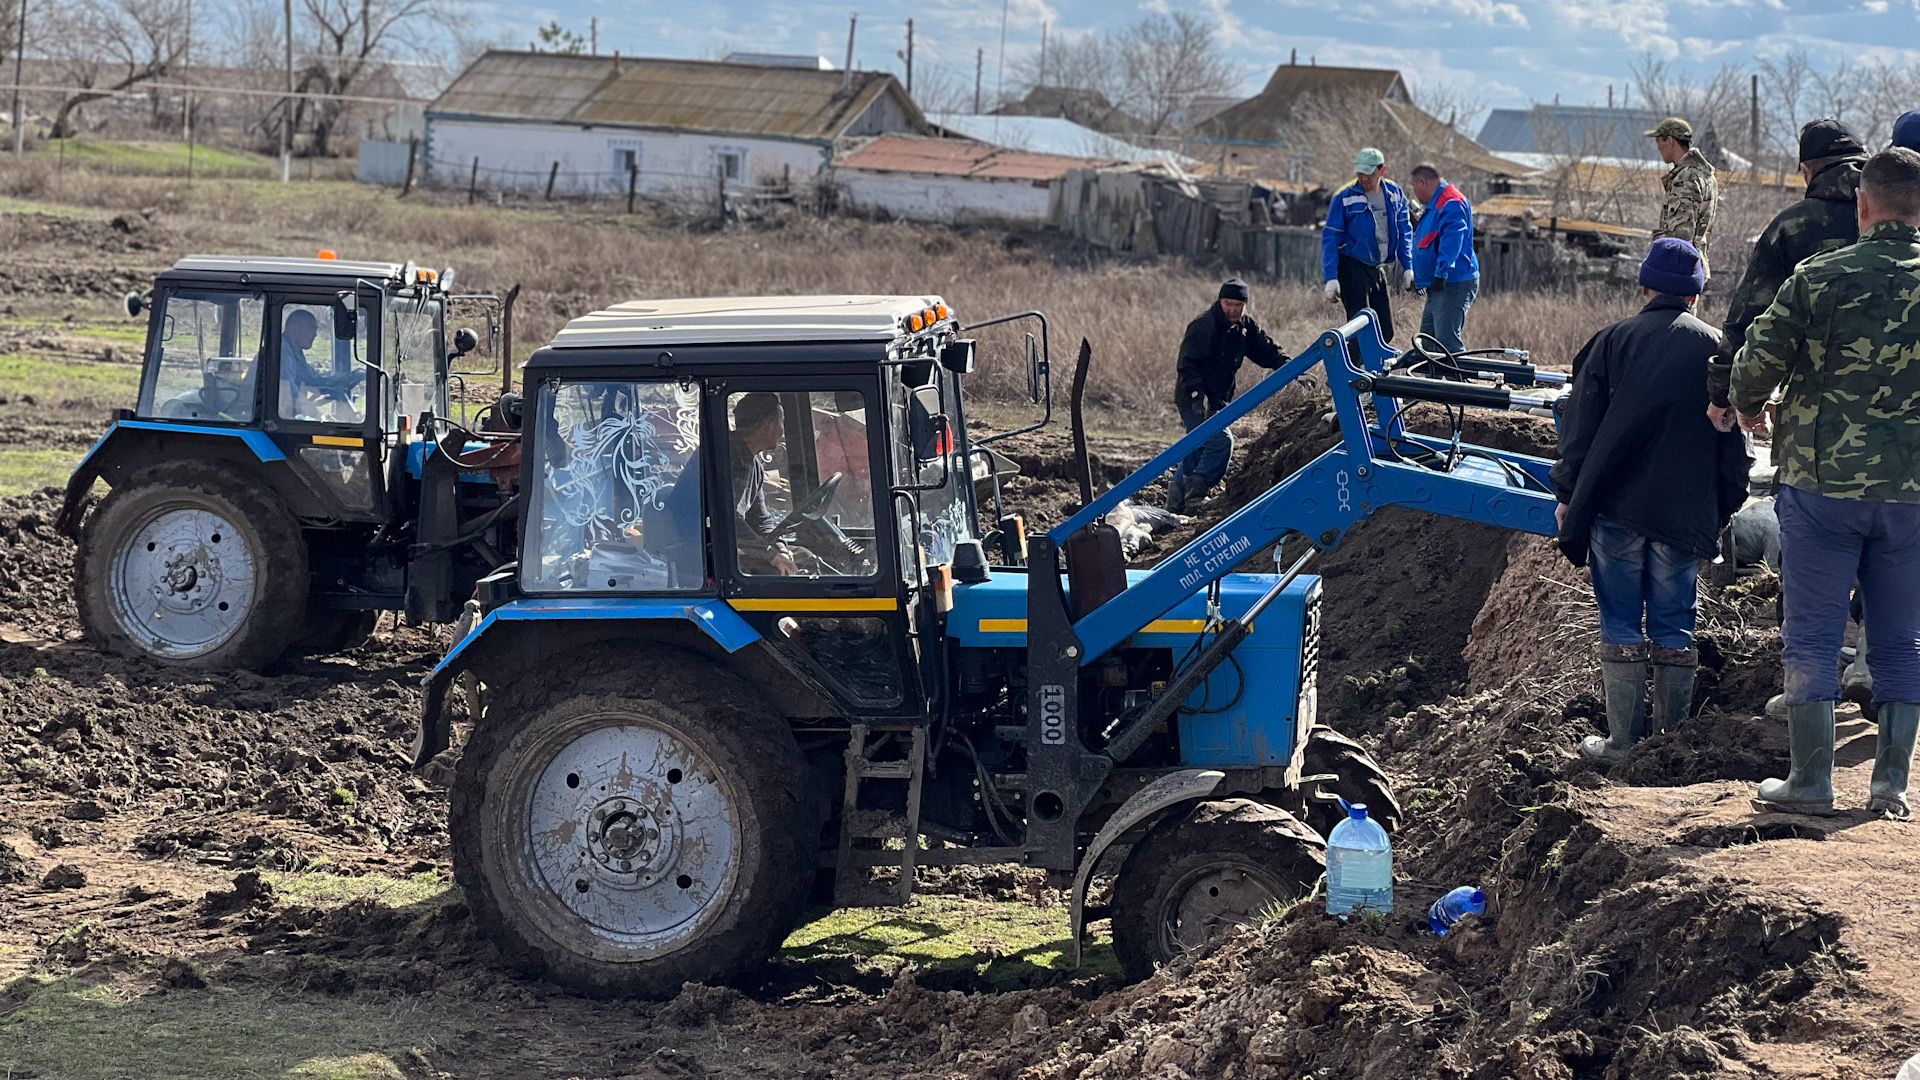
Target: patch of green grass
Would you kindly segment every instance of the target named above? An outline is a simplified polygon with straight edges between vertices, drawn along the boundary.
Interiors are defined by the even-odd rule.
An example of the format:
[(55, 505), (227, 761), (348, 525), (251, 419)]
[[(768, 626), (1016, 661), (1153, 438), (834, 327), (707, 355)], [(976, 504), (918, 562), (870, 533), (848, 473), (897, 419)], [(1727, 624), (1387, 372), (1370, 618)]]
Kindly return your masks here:
[(96, 323), (70, 322), (57, 318), (19, 319), (18, 325), (42, 329), (66, 335), (137, 346), (143, 345), (146, 337), (146, 323), (144, 319), (123, 319), (117, 322)]
[(36, 200), (0, 196), (0, 216), (11, 214), (26, 214), (78, 220), (110, 220), (115, 214), (109, 210)]
[(403, 877), (377, 874), (348, 875), (310, 869), (296, 873), (268, 873), (263, 875), (283, 899), (322, 906), (335, 906), (370, 897), (398, 910), (420, 904), (447, 902), (457, 897), (449, 877), (437, 871), (428, 871)]
[(1064, 976), (1114, 974), (1120, 970), (1109, 944), (1101, 942), (1084, 950), (1080, 968), (1071, 967), (1069, 928), (1066, 908), (926, 895), (905, 908), (865, 908), (834, 911), (800, 927), (785, 942), (780, 959), (803, 967), (852, 961), (894, 967), (910, 964), (922, 972), (969, 973), (997, 990), (1053, 983)]
[(0, 448), (0, 496), (30, 493), (50, 486), (63, 487), (84, 452), (72, 449)]
[(57, 359), (18, 354), (0, 354), (0, 393), (11, 398), (29, 394), (43, 404), (70, 401), (97, 402), (106, 407), (132, 406), (138, 395), (140, 367), (134, 364)]
[(362, 1002), (349, 998), (303, 998), (243, 990), (168, 991), (137, 995), (81, 980), (25, 977), (0, 987), (17, 1004), (0, 1023), (0, 1075), (32, 1075), (77, 1080), (116, 1080), (135, 1076), (156, 1080), (223, 1077), (291, 1077), (334, 1080), (385, 1080), (404, 1075), (394, 1061), (409, 1048), (437, 1039), (432, 1009), (400, 1001)]
[[(97, 167), (114, 171), (185, 175), (189, 166), (189, 144), (182, 141), (116, 141), (70, 139), (45, 141), (34, 152), (45, 157), (59, 157), (68, 165)], [(196, 145), (191, 148), (192, 169), (196, 176), (267, 176), (277, 171), (277, 162), (263, 156), (206, 145)]]

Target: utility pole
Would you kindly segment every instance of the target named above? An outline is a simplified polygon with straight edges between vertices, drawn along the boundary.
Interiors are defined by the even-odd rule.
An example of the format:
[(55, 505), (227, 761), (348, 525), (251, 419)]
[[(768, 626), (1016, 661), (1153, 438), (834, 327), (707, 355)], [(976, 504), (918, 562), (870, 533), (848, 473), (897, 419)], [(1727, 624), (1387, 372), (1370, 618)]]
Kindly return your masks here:
[(984, 57), (984, 48), (978, 48), (976, 56), (976, 78), (973, 99), (973, 112), (977, 115), (981, 113), (981, 102), (982, 80)]
[(850, 87), (852, 78), (855, 43), (855, 34), (857, 26), (857, 12), (850, 15), (849, 33), (846, 54), (846, 60), (843, 72), (842, 89), (844, 90)]
[(1760, 112), (1758, 90), (1758, 76), (1756, 72), (1750, 76), (1750, 108), (1749, 155), (1752, 170), (1757, 174), (1760, 151)]
[(598, 56), (598, 43), (597, 16), (590, 17), (590, 55), (594, 56)]
[(1041, 86), (1046, 86), (1047, 56), (1049, 24), (1043, 21), (1039, 66), (1039, 74), (1036, 85)]
[(1004, 101), (1004, 74), (1006, 38), (1010, 4), (1010, 0), (1003, 0), (1003, 9), (1000, 30), (1000, 35), (996, 65), (996, 109), (1000, 101)]
[(284, 0), (285, 34), (284, 57), (287, 92), (283, 107), (283, 127), (281, 161), (281, 179), (284, 184), (290, 182), (294, 111), (293, 106), (295, 89), (293, 67), (293, 25), (292, 0)]
[(24, 128), (21, 98), (22, 74), (24, 66), (24, 48), (27, 8), (27, 0), (20, 0), (17, 47), (16, 52), (16, 66), (12, 102), (13, 132), (13, 150), (17, 161), (23, 152)]
[(905, 91), (911, 99), (913, 88), (914, 32), (914, 20), (910, 17), (905, 24), (907, 30), (905, 60)]
[[(182, 83), (190, 85), (192, 33), (193, 21), (192, 10), (192, 0), (186, 0), (185, 15), (185, 41), (182, 57)], [(185, 90), (184, 95), (182, 126), (182, 139), (191, 145), (192, 139), (192, 96), (190, 90)]]

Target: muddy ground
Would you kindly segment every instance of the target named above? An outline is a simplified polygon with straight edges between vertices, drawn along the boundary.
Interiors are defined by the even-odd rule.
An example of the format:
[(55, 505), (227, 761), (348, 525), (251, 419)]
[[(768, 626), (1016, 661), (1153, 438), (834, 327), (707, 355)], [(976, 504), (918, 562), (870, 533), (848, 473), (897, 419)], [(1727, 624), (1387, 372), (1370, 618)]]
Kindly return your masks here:
[[(72, 549), (50, 529), (57, 501), (48, 493), (0, 500), (0, 1067), (8, 1076), (319, 1075), (438, 1077), (685, 1077), (1392, 1078), (1886, 1077), (1920, 1046), (1920, 838), (1864, 815), (1874, 730), (1848, 706), (1841, 713), (1841, 816), (1816, 822), (1750, 811), (1750, 782), (1785, 769), (1783, 733), (1757, 714), (1779, 671), (1771, 578), (1708, 594), (1700, 717), (1643, 745), (1610, 777), (1582, 765), (1573, 748), (1599, 728), (1583, 580), (1543, 541), (1408, 513), (1380, 514), (1314, 568), (1326, 577), (1324, 714), (1368, 743), (1397, 783), (1408, 823), (1397, 841), (1399, 906), (1394, 917), (1340, 927), (1306, 903), (1143, 984), (1033, 972), (1010, 992), (968, 973), (901, 972), (796, 949), (734, 988), (691, 987), (667, 1003), (587, 1002), (505, 969), (481, 942), (448, 875), (444, 791), (405, 768), (419, 679), (444, 645), (443, 631), (383, 624), (373, 643), (347, 655), (286, 663), (262, 675), (193, 676), (101, 656), (79, 641), (68, 591)], [(1318, 401), (1301, 395), (1247, 423), (1220, 516), (1332, 440)], [(1040, 526), (1072, 509), (1063, 435), (1055, 431), (1011, 448), (1027, 470), (1008, 494)], [(1057, 909), (1061, 897), (1019, 873), (950, 874), (923, 905), (954, 894)], [(1467, 882), (1487, 889), (1492, 907), (1444, 940), (1421, 931), (1417, 916), (1439, 892)], [(1531, 420), (1502, 418), (1470, 427), (1467, 438), (1514, 449), (1544, 449), (1552, 433)], [(1159, 446), (1146, 437), (1099, 436), (1095, 477), (1109, 484)], [(96, 428), (76, 413), (32, 437), (82, 447)], [(286, 1043), (280, 1059), (253, 1044), (227, 1058), (221, 1040)]]

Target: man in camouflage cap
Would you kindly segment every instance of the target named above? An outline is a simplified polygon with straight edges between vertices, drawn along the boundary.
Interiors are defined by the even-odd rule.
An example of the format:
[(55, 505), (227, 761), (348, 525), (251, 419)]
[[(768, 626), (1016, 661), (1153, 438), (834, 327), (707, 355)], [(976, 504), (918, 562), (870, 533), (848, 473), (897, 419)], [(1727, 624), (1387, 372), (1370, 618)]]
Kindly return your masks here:
[[(1842, 644), (1850, 590), (1859, 581), (1867, 629), (1875, 644), (1871, 657), (1879, 731), (1869, 810), (1897, 820), (1908, 818), (1907, 785), (1920, 714), (1920, 325), (1911, 318), (1920, 297), (1920, 153), (1895, 146), (1872, 157), (1863, 168), (1857, 202), (1860, 241), (1807, 259), (1783, 285), (1773, 303), (1753, 324), (1732, 368), (1731, 402), (1750, 431), (1766, 429), (1765, 408), (1776, 387), (1782, 388), (1775, 451), (1782, 484), (1776, 504), (1782, 539), (1783, 650), (1791, 757), (1790, 776), (1761, 783), (1756, 806), (1795, 812), (1831, 814), (1835, 700), (1839, 689), (1834, 660)], [(1710, 405), (1716, 423), (1725, 418)]]
[(1706, 261), (1717, 198), (1717, 182), (1714, 168), (1700, 152), (1692, 146), (1693, 130), (1688, 122), (1676, 117), (1669, 117), (1644, 134), (1655, 139), (1661, 160), (1674, 167), (1661, 179), (1664, 195), (1659, 220), (1653, 232), (1653, 238), (1672, 237), (1690, 242)]

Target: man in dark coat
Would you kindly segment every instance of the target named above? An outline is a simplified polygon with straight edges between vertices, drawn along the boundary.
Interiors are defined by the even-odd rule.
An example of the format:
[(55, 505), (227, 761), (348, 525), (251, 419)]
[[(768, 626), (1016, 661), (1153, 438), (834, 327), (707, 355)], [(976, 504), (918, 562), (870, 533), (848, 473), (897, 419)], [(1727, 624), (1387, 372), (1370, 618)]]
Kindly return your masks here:
[(1805, 198), (1777, 214), (1760, 235), (1752, 257), (1730, 299), (1720, 350), (1709, 370), (1709, 400), (1723, 409), (1728, 406), (1729, 375), (1735, 354), (1744, 343), (1749, 326), (1772, 303), (1780, 287), (1800, 262), (1815, 254), (1852, 244), (1857, 240), (1856, 197), (1862, 169), (1867, 156), (1863, 145), (1836, 120), (1824, 119), (1805, 124), (1799, 138), (1800, 169), (1807, 182)]
[(1654, 242), (1638, 274), (1647, 303), (1640, 313), (1602, 329), (1574, 360), (1575, 379), (1563, 423), (1560, 459), (1550, 472), (1559, 500), (1560, 546), (1575, 565), (1589, 564), (1600, 618), (1608, 737), (1590, 737), (1580, 746), (1583, 756), (1601, 763), (1618, 762), (1647, 729), (1648, 662), (1652, 661), (1653, 730), (1662, 730), (1688, 715), (1698, 657), (1693, 641), (1698, 563), (1717, 554), (1719, 532), (1745, 499), (1750, 461), (1744, 434), (1718, 431), (1705, 415), (1705, 367), (1720, 345), (1720, 334), (1690, 311), (1705, 283), (1705, 265), (1692, 244), (1663, 237)]
[[(1286, 358), (1248, 312), (1250, 293), (1247, 283), (1235, 277), (1222, 284), (1216, 302), (1188, 325), (1178, 353), (1175, 403), (1186, 431), (1191, 431), (1225, 406), (1236, 394), (1237, 373), (1244, 358), (1268, 369), (1278, 368)], [(1167, 509), (1178, 514), (1206, 497), (1226, 474), (1234, 444), (1231, 431), (1222, 431), (1192, 452), (1177, 467), (1169, 487)]]

